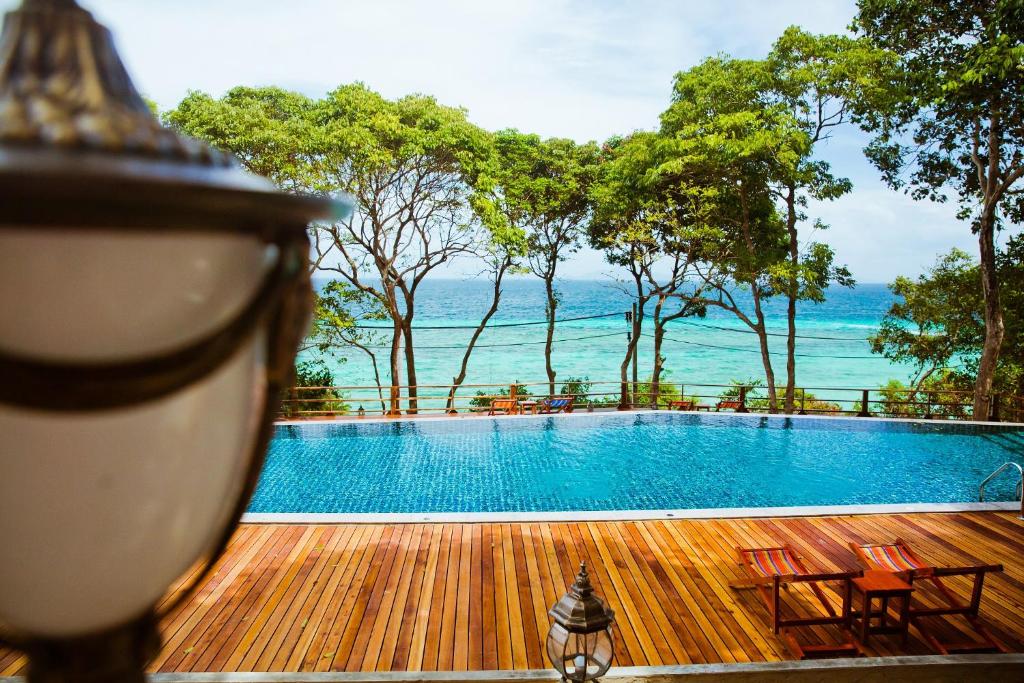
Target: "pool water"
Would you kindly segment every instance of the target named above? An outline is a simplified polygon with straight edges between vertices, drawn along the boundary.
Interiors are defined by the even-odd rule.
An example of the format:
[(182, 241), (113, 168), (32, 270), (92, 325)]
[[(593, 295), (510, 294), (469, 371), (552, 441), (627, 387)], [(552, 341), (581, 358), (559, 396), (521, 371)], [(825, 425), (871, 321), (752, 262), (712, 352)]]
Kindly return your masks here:
[[(479, 512), (671, 509), (976, 501), (980, 481), (1006, 460), (1024, 461), (1024, 427), (954, 423), (663, 413), (589, 414), (547, 417), (278, 425), (250, 512)], [(1008, 475), (989, 485), (988, 500), (1012, 500), (1015, 480)]]

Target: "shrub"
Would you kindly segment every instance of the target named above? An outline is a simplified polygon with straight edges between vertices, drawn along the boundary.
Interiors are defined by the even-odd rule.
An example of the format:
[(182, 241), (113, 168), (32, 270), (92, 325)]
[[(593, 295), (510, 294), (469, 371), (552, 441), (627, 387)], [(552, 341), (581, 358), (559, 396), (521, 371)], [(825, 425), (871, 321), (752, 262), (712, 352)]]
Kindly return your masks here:
[(574, 404), (586, 404), (589, 399), (589, 393), (593, 384), (588, 377), (570, 377), (565, 380), (560, 389), (559, 394), (565, 396), (572, 396)]
[(969, 379), (949, 369), (926, 378), (917, 391), (897, 379), (892, 379), (879, 389), (883, 399), (874, 404), (875, 410), (891, 417), (924, 417), (929, 415), (937, 417), (965, 419), (971, 415), (970, 394), (955, 393), (970, 390)]
[[(287, 416), (291, 417), (310, 412), (328, 413), (335, 412), (344, 414), (350, 412), (350, 406), (342, 400), (343, 396), (335, 390), (318, 388), (288, 392), (286, 398), (294, 398), (305, 399), (301, 402), (285, 402), (281, 411)], [(332, 387), (335, 381), (332, 373), (324, 361), (320, 359), (303, 361), (296, 364), (294, 386), (298, 388), (307, 387)]]
[[(664, 380), (659, 382), (657, 404), (658, 408), (667, 408), (672, 401), (677, 401), (682, 399), (679, 385), (669, 383)], [(635, 391), (637, 403), (641, 406), (650, 406), (653, 388), (651, 378), (646, 381), (638, 383)]]

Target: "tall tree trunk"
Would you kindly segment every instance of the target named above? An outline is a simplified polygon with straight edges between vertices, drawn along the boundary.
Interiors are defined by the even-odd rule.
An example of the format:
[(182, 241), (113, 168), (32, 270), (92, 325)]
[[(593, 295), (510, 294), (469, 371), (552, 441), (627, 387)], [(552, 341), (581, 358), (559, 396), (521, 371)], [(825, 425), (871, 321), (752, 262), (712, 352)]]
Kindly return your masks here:
[(408, 386), (408, 399), (407, 414), (414, 415), (418, 413), (418, 400), (417, 381), (414, 352), (412, 322), (412, 308), (410, 300), (406, 311), (408, 311), (403, 323), (402, 332), (405, 343), (404, 351), (406, 364), (406, 375)]
[(401, 414), (400, 397), (401, 373), (399, 357), (402, 338), (402, 319), (396, 313), (392, 312), (393, 326), (393, 333), (389, 359), (390, 381), (388, 416), (397, 416)]
[(629, 387), (629, 369), (632, 358), (637, 349), (638, 339), (631, 327), (630, 338), (626, 353), (620, 366), (620, 403), (618, 407), (619, 410), (630, 410), (632, 399)]
[(994, 207), (988, 206), (983, 212), (979, 222), (980, 265), (984, 305), (985, 337), (974, 392), (973, 419), (979, 421), (988, 420), (991, 410), (991, 400), (995, 371), (1005, 330), (999, 294), (999, 285), (996, 268), (994, 231), (995, 225)]
[(470, 358), (474, 347), (489, 321), (498, 309), (500, 301), (502, 280), (505, 273), (511, 265), (511, 259), (506, 259), (499, 267), (495, 273), (492, 295), (492, 301), (490, 307), (481, 320), (468, 343), (464, 353), (458, 375), (454, 377), (448, 398), (446, 409), (446, 413), (455, 413), (455, 395), (458, 388), (465, 379)]
[(387, 414), (387, 405), (384, 399), (383, 390), (381, 384), (379, 368), (375, 353), (366, 346), (353, 340), (351, 344), (365, 353), (369, 358), (371, 362), (373, 371), (374, 379), (381, 407), (382, 414)]
[(662, 363), (661, 350), (664, 334), (665, 323), (662, 319), (661, 314), (665, 300), (665, 295), (660, 295), (654, 310), (653, 366), (650, 387), (650, 394), (648, 403), (651, 409), (657, 409), (658, 400), (660, 396), (660, 376), (662, 368)]
[[(653, 351), (654, 357), (651, 385), (651, 392), (652, 396), (651, 407), (656, 409), (656, 402), (660, 397), (660, 376), (663, 370), (664, 359), (661, 354), (667, 322), (690, 315), (691, 311), (689, 303), (683, 304), (678, 311), (668, 316), (662, 317), (661, 312), (665, 297), (662, 295), (655, 310), (654, 320), (655, 326)], [(686, 397), (680, 396), (680, 400)]]
[(752, 290), (756, 319), (756, 325), (755, 330), (759, 340), (759, 345), (766, 378), (768, 395), (769, 413), (778, 413), (778, 408), (775, 378), (770, 355), (764, 317), (760, 301), (760, 291), (756, 286)]
[(796, 308), (799, 291), (798, 273), (799, 263), (799, 247), (796, 223), (797, 221), (795, 188), (790, 187), (786, 198), (787, 208), (787, 225), (789, 240), (789, 254), (791, 271), (788, 284), (787, 299), (787, 358), (786, 367), (787, 375), (785, 393), (784, 413), (790, 414), (794, 413), (795, 400), (795, 370)]
[(549, 384), (549, 396), (555, 395), (555, 383), (556, 373), (553, 367), (551, 358), (552, 352), (552, 345), (555, 326), (557, 303), (553, 285), (553, 275), (544, 278), (546, 298), (546, 313), (547, 325), (545, 345), (544, 348), (546, 372)]
[(631, 324), (629, 341), (625, 356), (620, 367), (620, 399), (619, 410), (629, 410), (636, 404), (635, 395), (635, 381), (632, 392), (630, 388), (629, 370), (631, 365), (635, 366), (634, 358), (638, 352), (639, 343), (642, 330), (642, 323), (645, 307), (649, 297), (644, 294), (643, 272), (631, 266), (630, 270), (633, 278), (636, 292), (636, 313), (633, 317)]

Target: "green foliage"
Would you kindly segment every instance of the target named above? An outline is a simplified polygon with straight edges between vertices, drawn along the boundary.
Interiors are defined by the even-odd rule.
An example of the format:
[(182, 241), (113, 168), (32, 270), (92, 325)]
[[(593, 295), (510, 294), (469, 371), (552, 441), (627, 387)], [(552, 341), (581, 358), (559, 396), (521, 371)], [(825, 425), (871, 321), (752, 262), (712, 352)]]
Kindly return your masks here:
[[(671, 402), (683, 399), (679, 385), (670, 383), (664, 381), (660, 381), (658, 386), (657, 407), (663, 409), (668, 408)], [(651, 377), (645, 382), (638, 382), (636, 386), (635, 393), (637, 397), (637, 401), (644, 406), (650, 405), (653, 392), (653, 383)], [(694, 397), (690, 397), (695, 403), (700, 402)]]
[(531, 255), (547, 256), (556, 262), (563, 260), (577, 247), (581, 228), (589, 213), (588, 190), (597, 172), (598, 150), (593, 143), (579, 144), (567, 139), (546, 139), (512, 130), (502, 130), (493, 135), (495, 154), (487, 171), (488, 194), (478, 198), (477, 207), (493, 227), (510, 231), (510, 241), (524, 239)]
[(235, 87), (218, 100), (198, 90), (190, 92), (176, 108), (163, 114), (163, 119), (166, 124), (232, 153), (252, 172), (267, 177), (282, 189), (299, 192), (326, 192), (338, 190), (328, 182), (328, 163), (325, 157), (324, 137), (314, 118), (315, 102), (305, 96), (274, 87)]
[(762, 392), (766, 382), (760, 378), (750, 378), (745, 380), (740, 380), (734, 379), (730, 380), (730, 386), (724, 389), (719, 395), (719, 400), (724, 401), (735, 401), (739, 400), (741, 387), (747, 387), (746, 396), (747, 407), (756, 406), (760, 407), (763, 402), (763, 407), (767, 409), (767, 400)]
[[(730, 212), (742, 200), (758, 204), (756, 229), (768, 233), (766, 242), (755, 244), (716, 240), (712, 245), (711, 257), (740, 259), (732, 267), (741, 282), (762, 270), (761, 290), (767, 295), (784, 292), (793, 298), (821, 302), (828, 284), (852, 285), (852, 277), (845, 267), (834, 265), (834, 251), (823, 243), (795, 239), (796, 227), (808, 219), (804, 211), (809, 199), (832, 200), (852, 190), (850, 181), (833, 175), (828, 163), (815, 158), (816, 144), (828, 138), (832, 129), (848, 120), (847, 101), (861, 93), (864, 75), (873, 69), (881, 53), (863, 42), (840, 36), (816, 36), (790, 27), (764, 60), (741, 60), (718, 56), (676, 76), (672, 106), (662, 115), (662, 132), (673, 137), (672, 153), (661, 168), (666, 173), (681, 173), (690, 185), (686, 193), (708, 225), (727, 223)], [(792, 248), (778, 229), (783, 226), (793, 233)], [(815, 231), (827, 228), (821, 221), (814, 221)]]
[(874, 410), (887, 416), (896, 417), (922, 418), (931, 416), (939, 417), (965, 419), (970, 416), (972, 409), (969, 393), (972, 387), (972, 381), (970, 377), (962, 373), (947, 369), (943, 369), (925, 378), (915, 386), (909, 386), (896, 379), (892, 379), (880, 389), (883, 399), (875, 404)]
[(311, 389), (300, 389), (285, 398), (303, 399), (299, 402), (284, 403), (283, 412), (286, 416), (292, 417), (311, 412), (324, 413), (348, 413), (351, 407), (341, 399), (345, 398), (337, 390), (323, 387), (332, 387), (335, 383), (333, 375), (326, 363), (320, 359), (296, 362), (294, 387), (315, 387)]
[[(489, 408), (494, 398), (510, 396), (510, 389), (506, 388), (501, 389), (479, 390), (475, 393), (475, 397), (470, 400), (470, 406), (480, 408)], [(525, 386), (517, 385), (516, 398), (519, 400), (528, 400), (532, 398), (532, 394)]]
[(887, 61), (873, 74), (872, 86), (857, 103), (861, 126), (875, 136), (865, 152), (893, 188), (908, 188), (914, 198), (947, 201), (949, 189), (959, 196), (962, 218), (971, 219), (977, 230), (983, 177), (988, 174), (991, 151), (997, 160), (997, 173), (1005, 187), (998, 198), (1000, 213), (1018, 223), (1024, 216), (1024, 196), (1006, 192), (1024, 170), (1024, 59), (1024, 5), (1018, 0), (860, 0), (853, 28), (887, 53)]
[(375, 333), (360, 329), (356, 326), (364, 322), (387, 320), (387, 315), (375, 298), (343, 281), (334, 279), (324, 284), (317, 293), (311, 330), (302, 347), (303, 351), (313, 350), (323, 355), (330, 355), (341, 363), (347, 360), (343, 354), (354, 346), (367, 349), (369, 345), (380, 343), (379, 336)]
[(478, 408), (485, 408), (490, 406), (493, 396), (498, 395), (507, 397), (509, 394), (508, 390), (501, 391), (500, 389), (495, 395), (491, 392), (482, 390), (478, 390), (475, 395), (475, 397), (470, 400), (469, 405)]
[(583, 403), (587, 401), (592, 384), (588, 377), (569, 377), (564, 381), (559, 390), (559, 395), (566, 396), (572, 396), (575, 403)]
[[(932, 376), (953, 369), (961, 385), (966, 386), (969, 378), (975, 374), (984, 338), (983, 303), (979, 285), (980, 275), (978, 264), (963, 251), (955, 249), (940, 257), (929, 271), (915, 279), (899, 276), (889, 287), (899, 297), (882, 320), (878, 334), (870, 338), (872, 350), (896, 362), (909, 364), (914, 368), (909, 387), (925, 386)], [(995, 378), (995, 388), (1001, 392), (1024, 394), (1024, 235), (1009, 239), (1005, 248), (997, 257), (997, 272), (1000, 280), (1005, 308), (1005, 335)]]
[(984, 338), (984, 323), (980, 313), (982, 307), (978, 267), (968, 254), (956, 248), (940, 258), (935, 266), (915, 280), (901, 276), (888, 286), (897, 299), (882, 320), (877, 334), (869, 338), (873, 352), (883, 355), (894, 362), (911, 364), (915, 369), (911, 384), (915, 386), (955, 361), (976, 358)]

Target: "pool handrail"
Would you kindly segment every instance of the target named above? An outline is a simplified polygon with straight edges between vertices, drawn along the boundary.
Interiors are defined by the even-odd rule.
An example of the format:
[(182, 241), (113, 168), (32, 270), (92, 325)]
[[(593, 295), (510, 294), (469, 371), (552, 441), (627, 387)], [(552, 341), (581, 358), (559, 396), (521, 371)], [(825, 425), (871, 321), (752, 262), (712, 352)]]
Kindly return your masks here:
[(1019, 519), (1024, 519), (1024, 468), (1018, 462), (1009, 461), (1004, 463), (981, 482), (979, 489), (979, 502), (984, 502), (985, 488), (988, 483), (1005, 470), (1012, 467), (1018, 471), (1019, 479), (1016, 488), (1016, 494), (1021, 504)]

